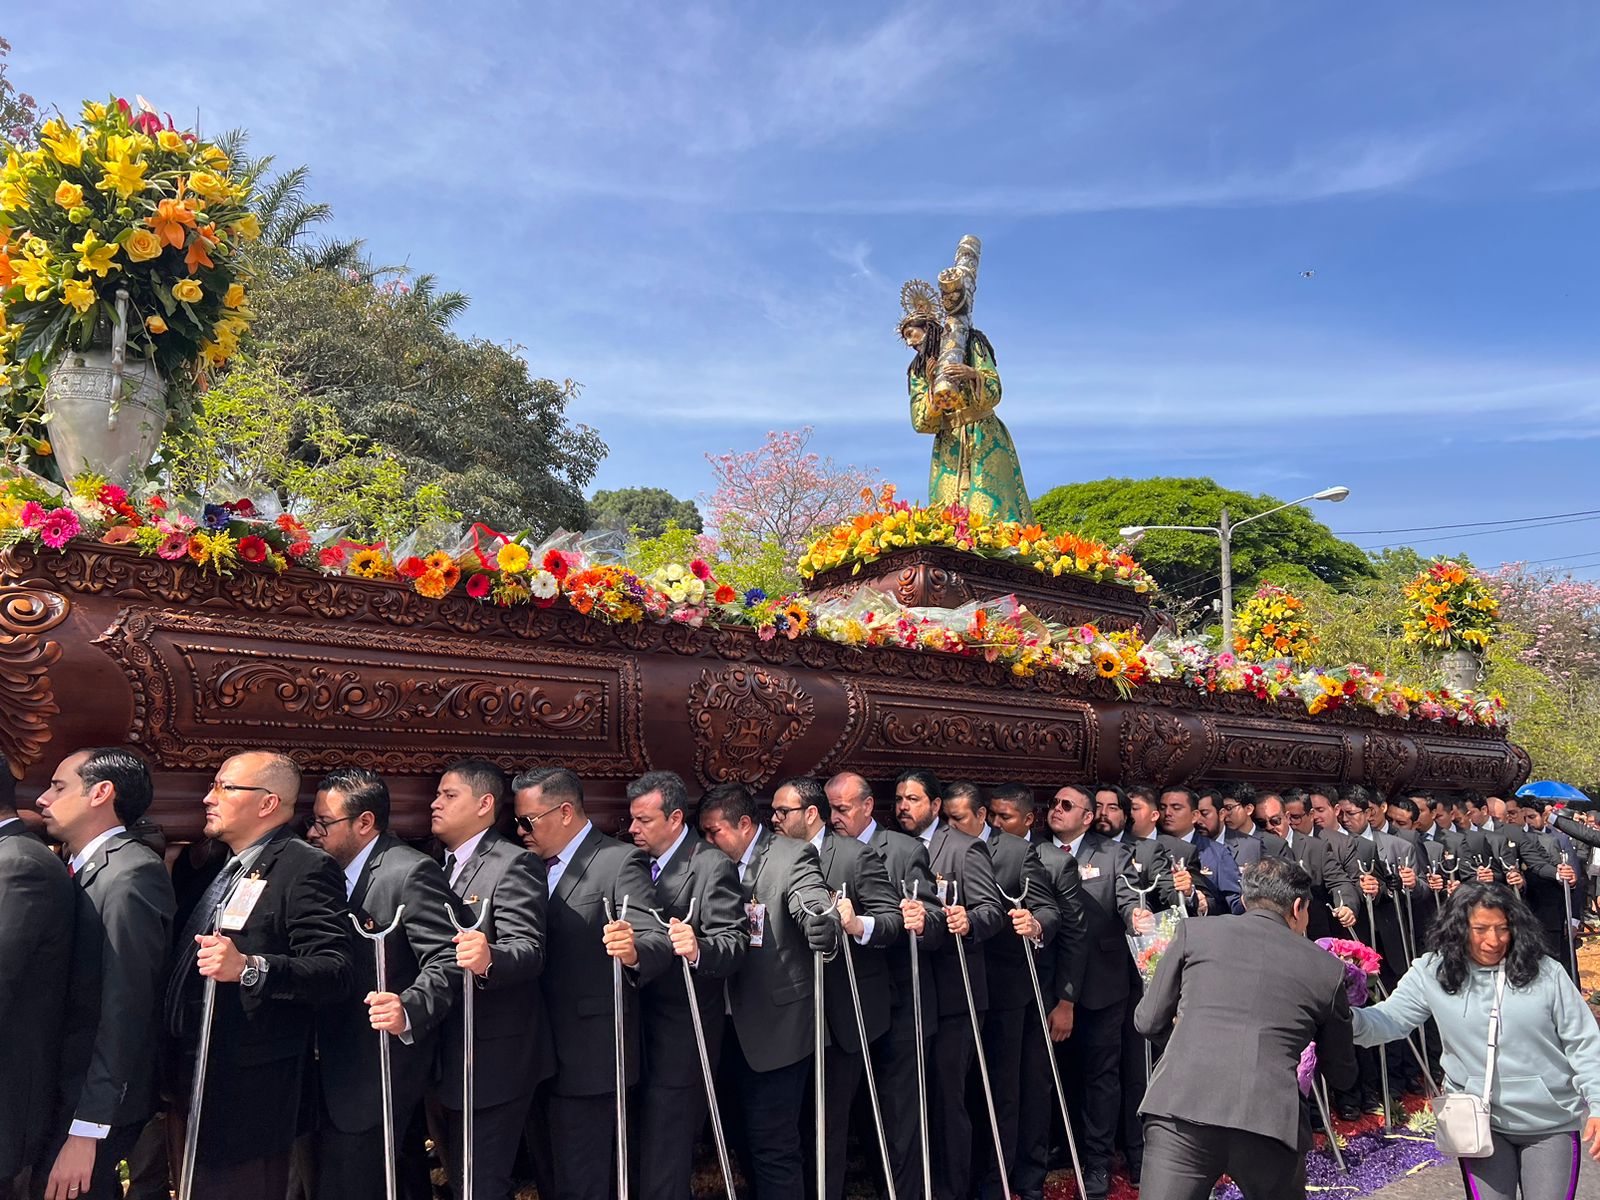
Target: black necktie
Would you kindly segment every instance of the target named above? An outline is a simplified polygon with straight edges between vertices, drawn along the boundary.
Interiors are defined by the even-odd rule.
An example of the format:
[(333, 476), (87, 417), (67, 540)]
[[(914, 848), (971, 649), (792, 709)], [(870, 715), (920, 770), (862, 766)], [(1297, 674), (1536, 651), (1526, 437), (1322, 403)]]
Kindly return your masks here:
[(443, 869), (449, 883), (453, 886), (457, 860), (454, 852), (447, 852), (444, 858)]
[(169, 978), (165, 1007), (168, 1031), (177, 1038), (184, 1035), (183, 1015), (185, 992), (194, 977), (199, 948), (195, 940), (198, 935), (211, 931), (217, 908), (223, 903), (229, 889), (239, 875), (242, 865), (236, 856), (225, 863), (189, 916), (181, 936), (173, 969)]

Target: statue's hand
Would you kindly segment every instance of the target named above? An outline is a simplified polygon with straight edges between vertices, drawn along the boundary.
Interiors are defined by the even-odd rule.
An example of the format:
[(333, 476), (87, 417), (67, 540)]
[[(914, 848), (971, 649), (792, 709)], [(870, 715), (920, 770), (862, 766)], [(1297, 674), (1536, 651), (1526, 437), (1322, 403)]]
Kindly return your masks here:
[(940, 372), (942, 378), (958, 384), (969, 385), (975, 384), (981, 377), (979, 370), (967, 364), (958, 364), (943, 365)]

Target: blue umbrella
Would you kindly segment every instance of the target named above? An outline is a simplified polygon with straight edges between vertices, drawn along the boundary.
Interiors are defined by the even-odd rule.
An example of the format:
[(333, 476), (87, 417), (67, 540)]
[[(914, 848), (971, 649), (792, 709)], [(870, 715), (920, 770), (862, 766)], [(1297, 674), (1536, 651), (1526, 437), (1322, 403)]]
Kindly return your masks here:
[(1589, 797), (1581, 790), (1571, 785), (1557, 781), (1546, 780), (1531, 782), (1518, 789), (1517, 796), (1529, 796), (1541, 799), (1565, 801), (1588, 801)]

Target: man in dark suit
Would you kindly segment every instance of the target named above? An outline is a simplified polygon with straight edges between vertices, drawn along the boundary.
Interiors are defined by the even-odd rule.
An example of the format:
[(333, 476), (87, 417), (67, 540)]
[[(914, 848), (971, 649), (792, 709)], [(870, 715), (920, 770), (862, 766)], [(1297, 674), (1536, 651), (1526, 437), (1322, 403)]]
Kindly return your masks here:
[[(825, 1073), (827, 1094), (819, 1106), (813, 1097), (813, 1112), (820, 1108), (826, 1122), (827, 1195), (837, 1200), (843, 1195), (847, 1142), (854, 1099), (863, 1082), (866, 1058), (872, 1044), (888, 1032), (890, 1011), (890, 976), (883, 950), (899, 939), (904, 928), (899, 899), (880, 854), (852, 838), (835, 836), (828, 827), (829, 805), (822, 781), (798, 776), (784, 781), (775, 790), (772, 805), (773, 830), (782, 836), (808, 843), (818, 852), (820, 869), (831, 892), (836, 895), (843, 934), (854, 942), (851, 948), (868, 1045), (863, 1046), (856, 1025), (846, 966), (841, 953), (827, 964), (824, 980), (824, 1006), (828, 1035)], [(808, 1193), (815, 1193), (815, 1163), (807, 1158)]]
[(1148, 897), (1151, 911), (1159, 912), (1182, 903), (1189, 913), (1221, 911), (1223, 904), (1212, 873), (1202, 869), (1199, 847), (1190, 841), (1171, 835), (1163, 828), (1164, 814), (1161, 800), (1155, 789), (1141, 784), (1127, 788), (1130, 815), (1128, 830), (1131, 836), (1123, 839), (1134, 850), (1133, 875), (1139, 888), (1157, 884)]
[(1242, 912), (1240, 875), (1237, 863), (1225, 849), (1200, 833), (1196, 826), (1197, 798), (1191, 789), (1180, 787), (1166, 789), (1161, 795), (1162, 832), (1167, 838), (1192, 845), (1199, 857), (1199, 889), (1198, 910), (1204, 915), (1224, 915)]
[(1263, 823), (1263, 848), (1267, 847), (1267, 835), (1275, 835), (1282, 848), (1269, 856), (1298, 863), (1311, 879), (1311, 905), (1309, 914), (1307, 936), (1313, 940), (1340, 935), (1354, 921), (1355, 885), (1330, 851), (1328, 843), (1302, 833), (1289, 819), (1283, 797), (1276, 792), (1266, 792), (1257, 799), (1255, 809), (1257, 819)]
[[(984, 944), (1008, 925), (1007, 906), (997, 887), (988, 850), (981, 840), (955, 830), (941, 816), (942, 784), (933, 772), (919, 769), (903, 773), (896, 783), (896, 817), (903, 831), (919, 837), (927, 847), (937, 886), (956, 885), (945, 894), (947, 927), (953, 940), (932, 957), (939, 1013), (929, 1085), (930, 1118), (935, 1136), (933, 1192), (941, 1200), (969, 1200), (972, 1148), (971, 1112), (966, 1101), (967, 1076), (974, 1060), (973, 1011), (980, 1023), (989, 1003)], [(969, 999), (954, 938), (962, 938), (971, 990)]]
[[(668, 933), (675, 955), (689, 961), (693, 974), (693, 999), (699, 1012), (712, 1072), (716, 1071), (725, 1025), (725, 981), (737, 971), (747, 953), (748, 935), (736, 870), (726, 856), (700, 838), (688, 825), (688, 795), (683, 779), (672, 771), (652, 771), (629, 783), (630, 831), (636, 845), (649, 856), (657, 912), (671, 923)], [(643, 1059), (640, 1072), (638, 1162), (649, 1167), (637, 1173), (634, 1193), (642, 1200), (689, 1200), (695, 1143), (708, 1113), (705, 1085), (694, 1038), (689, 991), (680, 968), (671, 967), (641, 988)]]
[[(472, 922), (487, 909), (480, 928), (455, 935), (456, 965), (466, 972), (462, 985), (474, 988), (475, 1062), (473, 1107), (474, 1195), (470, 1200), (509, 1200), (514, 1191), (511, 1173), (535, 1087), (554, 1072), (554, 1055), (540, 982), (546, 961), (547, 876), (543, 862), (492, 828), (509, 795), (506, 776), (494, 763), (474, 758), (454, 762), (441, 776), (430, 811), (432, 832), (445, 848), (444, 873)], [(446, 1111), (446, 1138), (451, 1180), (458, 1200), (461, 1188), (464, 1028), (459, 1004), (452, 1010), (443, 1027), (437, 1095)]]
[(730, 1017), (726, 1067), (737, 1097), (741, 1128), (738, 1141), (746, 1176), (753, 1181), (756, 1200), (801, 1200), (804, 1195), (800, 1119), (813, 1053), (813, 954), (835, 950), (840, 930), (815, 850), (808, 844), (775, 836), (757, 822), (755, 800), (741, 784), (724, 784), (712, 789), (702, 798), (699, 816), (701, 834), (737, 866), (751, 940), (743, 967), (727, 982)]
[(558, 1200), (604, 1200), (615, 1191), (616, 1115), (613, 961), (622, 963), (625, 1084), (631, 1088), (638, 1080), (640, 1057), (638, 989), (673, 965), (673, 950), (664, 930), (647, 915), (629, 922), (624, 913), (624, 902), (647, 908), (656, 896), (645, 852), (601, 833), (587, 817), (581, 780), (563, 767), (525, 771), (512, 781), (517, 827), (526, 848), (544, 860), (549, 884), (546, 964), (541, 981), (556, 1051), (557, 1073), (535, 1103), (527, 1134), (541, 1177), (540, 1193)]
[[(292, 835), (300, 770), (285, 754), (253, 750), (230, 757), (219, 768), (205, 800), (204, 834), (225, 844), (232, 853), (189, 916), (178, 942), (166, 993), (167, 1032), (173, 1038), (178, 1064), (171, 1094), (186, 1098), (201, 1031), (202, 979), (216, 980), (216, 1001), (203, 1110), (187, 1117), (199, 1123), (194, 1195), (199, 1198), (280, 1200), (287, 1189), (290, 1147), (302, 1128), (301, 1103), (311, 1059), (316, 1009), (345, 1000), (354, 983), (353, 934), (347, 919), (342, 873), (330, 857)], [(220, 905), (219, 931), (210, 932)]]
[(1256, 862), (1271, 852), (1257, 825), (1257, 794), (1247, 785), (1240, 784), (1219, 798), (1222, 824), (1220, 842), (1232, 853), (1237, 864), (1241, 869)]
[(1571, 911), (1575, 919), (1584, 912), (1585, 894), (1582, 885), (1584, 878), (1575, 868), (1578, 856), (1570, 839), (1562, 832), (1549, 828), (1545, 813), (1547, 803), (1534, 797), (1507, 797), (1506, 808), (1508, 825), (1520, 825), (1523, 830), (1520, 841), (1527, 882), (1525, 896), (1546, 935), (1546, 951), (1570, 973), (1572, 929), (1568, 921), (1566, 887), (1570, 887)]
[[(1103, 1200), (1108, 1191), (1110, 1163), (1122, 1106), (1121, 1058), (1124, 1023), (1134, 974), (1125, 936), (1131, 928), (1148, 928), (1149, 911), (1138, 907), (1138, 899), (1129, 882), (1132, 875), (1132, 849), (1092, 832), (1095, 809), (1088, 786), (1071, 784), (1060, 787), (1046, 813), (1053, 847), (1071, 857), (1079, 872), (1085, 921), (1086, 954), (1075, 962), (1076, 975), (1057, 982), (1078, 995), (1063, 1032), (1066, 1084), (1074, 1090), (1072, 1113), (1081, 1128), (1079, 1139), (1089, 1200)], [(1025, 1160), (1035, 1164), (1042, 1153), (1040, 1124), (1030, 1123)], [(1056, 1011), (1051, 1014), (1053, 1037), (1060, 1028)]]
[(1148, 1120), (1141, 1200), (1204, 1200), (1223, 1172), (1232, 1177), (1248, 1200), (1305, 1200), (1305, 1154), (1313, 1142), (1298, 1096), (1297, 1067), (1306, 1044), (1316, 1041), (1320, 1068), (1334, 1087), (1348, 1083), (1356, 1075), (1351, 1020), (1341, 964), (1303, 938), (1310, 902), (1310, 878), (1296, 865), (1269, 858), (1244, 876), (1246, 914), (1237, 920), (1181, 924), (1136, 1013), (1136, 1025), (1146, 1036), (1171, 1036), (1141, 1109)]
[[(462, 976), (455, 964), (454, 927), (449, 917), (457, 899), (437, 862), (389, 834), (390, 796), (383, 779), (362, 767), (336, 769), (319, 783), (307, 839), (338, 863), (350, 909), (368, 933), (387, 930), (399, 912), (401, 922), (383, 941), (387, 989), (378, 993), (372, 944), (359, 941), (355, 955), (356, 986), (350, 998), (318, 1011), (317, 1028), (321, 1115), (316, 1138), (315, 1195), (323, 1200), (380, 1200), (384, 1195), (384, 1153), (379, 1045), (380, 1031), (391, 1035), (392, 1110), (397, 1139), (405, 1137), (430, 1076), (439, 1043), (439, 1031), (459, 993)], [(400, 1160), (410, 1174), (405, 1191), (412, 1196), (429, 1194), (423, 1155), (414, 1151)]]
[[(15, 777), (0, 755), (0, 914), (0, 1029), (7, 1031), (5, 1052), (0, 1054), (0, 1195), (5, 1195), (12, 1180), (47, 1154), (57, 1133), (54, 1125), (65, 1101), (60, 1092), (63, 1082), (83, 1075), (99, 1016), (97, 1005), (68, 1028), (70, 992), (87, 990), (75, 974), (74, 943), (81, 899), (66, 868), (22, 822), (15, 808)], [(89, 967), (91, 956), (80, 956)]]
[[(1036, 809), (1031, 789), (1019, 784), (1002, 784), (990, 790), (987, 806), (989, 822), (1005, 846), (1015, 839), (1027, 846), (1038, 863), (1038, 873), (1058, 914), (1054, 936), (1046, 935), (1034, 958), (1045, 1006), (1046, 1030), (1057, 1044), (1069, 1037), (1087, 956), (1085, 909), (1078, 867), (1071, 855), (1047, 840), (1034, 841)], [(1020, 1025), (1020, 1061), (1014, 1161), (1010, 1161), (1010, 1183), (1024, 1200), (1042, 1200), (1051, 1118), (1056, 1107), (1048, 1057), (1040, 1048), (1043, 1034), (1025, 962), (1021, 966), (1027, 1002), (1023, 1012), (1010, 1014)], [(995, 850), (996, 873), (1001, 886), (1010, 891), (1011, 856)], [(990, 965), (1002, 958), (1003, 932), (990, 947)]]
[(58, 765), (38, 805), (50, 835), (62, 842), (70, 855), (69, 870), (89, 901), (88, 919), (76, 932), (101, 959), (99, 1021), (88, 1072), (69, 1114), (70, 1123), (57, 1131), (54, 1155), (36, 1190), (99, 1200), (122, 1197), (117, 1166), (127, 1155), (158, 1104), (157, 1049), (175, 902), (171, 880), (159, 856), (128, 832), (147, 812), (153, 797), (149, 768), (138, 756), (123, 748), (97, 748), (71, 754)]
[[(919, 1131), (920, 1109), (916, 1065), (915, 1018), (910, 960), (912, 935), (918, 936), (919, 974), (924, 1022), (924, 1052), (931, 1057), (932, 1038), (937, 1024), (937, 997), (929, 955), (940, 947), (947, 936), (943, 909), (937, 903), (928, 852), (920, 839), (881, 826), (874, 817), (875, 801), (869, 784), (858, 774), (848, 772), (835, 775), (826, 785), (832, 831), (841, 838), (852, 838), (876, 851), (884, 861), (890, 881), (900, 899), (901, 920), (906, 934), (884, 950), (891, 978), (890, 1031), (871, 1046), (893, 1170), (894, 1195), (917, 1198), (923, 1191)], [(905, 896), (912, 889), (916, 898)]]

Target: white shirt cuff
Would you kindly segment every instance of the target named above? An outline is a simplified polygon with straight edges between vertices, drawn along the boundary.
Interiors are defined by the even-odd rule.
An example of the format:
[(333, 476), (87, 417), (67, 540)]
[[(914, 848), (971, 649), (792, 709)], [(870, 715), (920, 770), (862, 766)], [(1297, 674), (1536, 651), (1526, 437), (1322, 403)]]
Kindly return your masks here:
[(403, 1045), (412, 1045), (414, 1040), (409, 1013), (405, 1013), (405, 1025), (403, 1030), (398, 1036)]
[(70, 1123), (69, 1135), (75, 1137), (85, 1137), (100, 1140), (106, 1138), (111, 1130), (111, 1126), (107, 1124), (98, 1124), (75, 1119)]
[(869, 943), (875, 927), (875, 917), (863, 914), (859, 917), (863, 925), (863, 930), (855, 939), (859, 945), (865, 945)]

